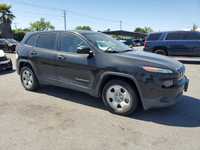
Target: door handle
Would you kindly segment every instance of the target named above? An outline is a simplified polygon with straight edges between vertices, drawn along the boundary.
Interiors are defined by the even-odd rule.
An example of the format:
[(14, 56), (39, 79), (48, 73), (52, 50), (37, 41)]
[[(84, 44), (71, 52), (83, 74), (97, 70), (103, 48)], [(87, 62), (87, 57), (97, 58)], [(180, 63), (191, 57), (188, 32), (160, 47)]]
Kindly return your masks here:
[(31, 56), (35, 56), (39, 54), (35, 51), (33, 51), (29, 54), (31, 54)]
[(65, 58), (65, 56), (61, 55), (59, 55), (57, 56), (58, 60), (64, 60)]

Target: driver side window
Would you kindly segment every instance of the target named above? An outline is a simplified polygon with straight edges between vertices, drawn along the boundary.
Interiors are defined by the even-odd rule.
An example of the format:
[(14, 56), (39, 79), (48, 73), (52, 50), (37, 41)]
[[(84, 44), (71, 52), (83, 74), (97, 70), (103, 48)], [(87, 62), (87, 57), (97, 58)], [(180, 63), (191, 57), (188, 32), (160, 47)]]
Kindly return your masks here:
[(61, 35), (61, 37), (60, 50), (66, 52), (70, 52), (77, 53), (78, 47), (85, 46), (89, 47), (88, 46), (87, 43), (81, 39), (77, 36), (73, 34), (65, 33)]

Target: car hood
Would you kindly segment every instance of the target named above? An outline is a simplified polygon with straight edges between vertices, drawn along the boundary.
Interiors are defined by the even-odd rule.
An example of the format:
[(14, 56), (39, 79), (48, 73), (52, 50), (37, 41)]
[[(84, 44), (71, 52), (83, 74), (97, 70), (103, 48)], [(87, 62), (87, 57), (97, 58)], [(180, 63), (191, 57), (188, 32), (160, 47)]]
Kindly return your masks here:
[(133, 51), (129, 51), (131, 52), (119, 53), (117, 54), (118, 56), (130, 59), (139, 61), (143, 63), (147, 66), (158, 67), (162, 67), (171, 69), (175, 71), (176, 71), (184, 66), (183, 65), (183, 64), (173, 58), (169, 57), (156, 54), (154, 54), (149, 52)]

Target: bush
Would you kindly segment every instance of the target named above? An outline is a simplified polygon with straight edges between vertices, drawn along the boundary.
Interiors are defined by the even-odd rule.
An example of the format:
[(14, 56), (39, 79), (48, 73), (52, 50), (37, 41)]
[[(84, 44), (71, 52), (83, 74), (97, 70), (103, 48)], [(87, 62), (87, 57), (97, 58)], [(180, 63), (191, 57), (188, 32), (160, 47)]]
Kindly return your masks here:
[(27, 32), (21, 31), (17, 32), (14, 32), (14, 39), (18, 41), (21, 41), (24, 37), (26, 33)]

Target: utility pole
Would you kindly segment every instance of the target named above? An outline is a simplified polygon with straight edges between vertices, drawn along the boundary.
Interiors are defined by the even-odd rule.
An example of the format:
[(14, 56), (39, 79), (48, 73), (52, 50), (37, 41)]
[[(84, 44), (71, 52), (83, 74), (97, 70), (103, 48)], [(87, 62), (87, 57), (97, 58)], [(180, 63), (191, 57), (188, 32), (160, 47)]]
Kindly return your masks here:
[(64, 16), (63, 15), (64, 19), (64, 29), (66, 32), (66, 10), (63, 10)]
[(122, 21), (120, 19), (120, 30), (122, 30)]

